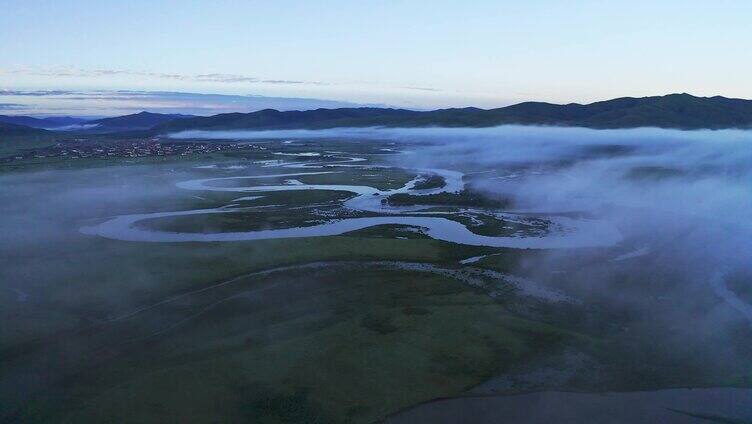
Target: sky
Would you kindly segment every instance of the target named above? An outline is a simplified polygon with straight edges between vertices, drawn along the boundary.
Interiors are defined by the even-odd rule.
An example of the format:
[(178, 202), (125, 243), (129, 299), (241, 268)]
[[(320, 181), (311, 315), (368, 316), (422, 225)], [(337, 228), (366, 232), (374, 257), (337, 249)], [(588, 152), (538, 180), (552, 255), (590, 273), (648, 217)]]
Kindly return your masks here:
[[(752, 98), (752, 55), (748, 54), (752, 38), (752, 1), (544, 1), (421, 1), (338, 1), (180, 1), (0, 0), (0, 90), (76, 90), (80, 91), (127, 90), (324, 99), (361, 104), (378, 104), (420, 109), (471, 106), (490, 108), (531, 100), (560, 103), (597, 101), (620, 96), (643, 96), (685, 91), (695, 95)], [(0, 98), (9, 110), (19, 103)]]

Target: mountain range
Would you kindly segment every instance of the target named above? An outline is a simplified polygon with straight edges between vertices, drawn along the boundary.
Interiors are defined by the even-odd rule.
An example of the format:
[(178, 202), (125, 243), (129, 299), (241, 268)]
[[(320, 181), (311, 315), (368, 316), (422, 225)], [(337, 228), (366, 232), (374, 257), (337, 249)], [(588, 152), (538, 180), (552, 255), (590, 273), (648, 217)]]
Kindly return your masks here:
[(42, 129), (37, 128), (33, 128), (28, 126), (10, 123), (0, 121), (0, 136), (21, 136), (38, 135), (48, 133), (49, 131)]
[(602, 129), (648, 127), (695, 129), (752, 128), (752, 101), (720, 97), (697, 97), (687, 94), (670, 94), (672, 95), (637, 98), (627, 97), (587, 104), (574, 103), (562, 105), (539, 102), (527, 102), (495, 109), (461, 108), (427, 111), (381, 108), (348, 108), (282, 112), (270, 109), (244, 114), (238, 113), (199, 117), (171, 121), (154, 128), (160, 132), (172, 132), (185, 130), (270, 129), (321, 129), (325, 128), (382, 126), (389, 127), (487, 127), (508, 124), (569, 126)]
[(121, 116), (100, 119), (86, 122), (90, 129), (100, 131), (146, 130), (154, 128), (156, 126), (180, 119), (196, 118), (191, 115), (151, 113), (144, 111), (139, 113)]
[(204, 117), (144, 112), (117, 117), (89, 120), (68, 117), (54, 118), (38, 118), (19, 116), (0, 116), (0, 123), (15, 127), (5, 127), (0, 134), (23, 132), (23, 128), (64, 129), (87, 133), (100, 133), (147, 130), (150, 134), (162, 134), (188, 130), (226, 130), (323, 129), (341, 127), (487, 127), (509, 124), (585, 127), (599, 129), (650, 127), (688, 129), (752, 128), (752, 100), (737, 99), (718, 96), (710, 97), (698, 97), (684, 93), (638, 98), (626, 97), (586, 104), (571, 103), (564, 105), (540, 102), (526, 102), (496, 109), (458, 108), (424, 111), (374, 107), (321, 109), (298, 111), (282, 111), (266, 109), (248, 113), (227, 113)]
[(5, 123), (10, 124), (21, 125), (33, 128), (50, 129), (56, 129), (85, 123), (87, 120), (83, 118), (72, 117), (68, 116), (52, 117), (38, 118), (26, 116), (0, 115), (0, 123)]

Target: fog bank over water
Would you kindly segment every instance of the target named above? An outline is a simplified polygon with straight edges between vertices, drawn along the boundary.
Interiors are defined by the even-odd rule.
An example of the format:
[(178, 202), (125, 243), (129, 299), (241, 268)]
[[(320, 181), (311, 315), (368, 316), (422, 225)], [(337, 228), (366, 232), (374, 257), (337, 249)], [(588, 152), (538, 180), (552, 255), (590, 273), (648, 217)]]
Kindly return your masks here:
[[(117, 219), (130, 225), (129, 217), (201, 215), (201, 211), (227, 211), (227, 205), (309, 185), (319, 190), (347, 187), (363, 197), (336, 198), (331, 214), (314, 216), (341, 223), (354, 205), (382, 204), (371, 182), (391, 179), (389, 165), (407, 168), (406, 180), (420, 169), (443, 177), (453, 191), (466, 187), (511, 201), (502, 214), (501, 206), (469, 207), (474, 217), (494, 215), (502, 226), (524, 217), (544, 221), (577, 221), (587, 229), (588, 243), (524, 250), (542, 241), (537, 230), (527, 236), (511, 233), (509, 248), (475, 247), (418, 239), (407, 241), (387, 232), (372, 239), (365, 233), (315, 240), (325, 246), (375, 245), (379, 237), (417, 257), (442, 258), (438, 265), (454, 272), (501, 271), (542, 291), (576, 301), (560, 304), (527, 297), (504, 304), (511, 313), (562, 328), (594, 343), (566, 345), (575, 349), (587, 386), (544, 381), (540, 387), (632, 390), (674, 387), (749, 386), (748, 372), (752, 350), (752, 131), (601, 130), (507, 126), (495, 128), (355, 129), (309, 131), (192, 133), (193, 137), (258, 140), (264, 149), (250, 147), (226, 158), (221, 155), (163, 162), (6, 173), (0, 177), (0, 317), (17, 325), (2, 327), (2, 339), (24, 343), (29, 334), (45, 334), (107, 321), (197, 287), (236, 276), (239, 269), (259, 269), (302, 260), (316, 245), (309, 239), (294, 243), (220, 242), (219, 231), (245, 231), (230, 220), (162, 221), (135, 228), (149, 237), (167, 234), (173, 240), (111, 239), (86, 230)], [(289, 230), (299, 221), (273, 222), (297, 204), (293, 195), (282, 194), (246, 215), (251, 231), (274, 230), (276, 236), (322, 235)], [(144, 334), (188, 322), (200, 329), (204, 324), (184, 319), (203, 314), (203, 306), (192, 311), (176, 304), (176, 315), (144, 315)], [(0, 393), (17, 393), (19, 380), (38, 384), (26, 371), (41, 369), (21, 351), (19, 372), (0, 381)], [(425, 233), (435, 239), (453, 241), (466, 226), (452, 220), (444, 233)], [(430, 216), (407, 213), (385, 217), (409, 218), (403, 223), (421, 228)], [(73, 339), (70, 358), (90, 347), (83, 337)], [(63, 373), (56, 350), (39, 359)], [(566, 364), (567, 352), (550, 351), (557, 369)], [(286, 300), (308, 295), (290, 281)], [(454, 251), (451, 256), (423, 256), (423, 249)], [(365, 218), (367, 226), (394, 221), (380, 216)], [(578, 228), (563, 224), (562, 235), (578, 237)], [(418, 179), (394, 185), (412, 191)], [(510, 380), (489, 381), (487, 387), (504, 387)], [(392, 253), (378, 250), (370, 254), (382, 260)], [(291, 253), (264, 246), (293, 246)], [(308, 209), (321, 207), (300, 197)], [(169, 243), (180, 238), (192, 238), (191, 243)]]
[[(613, 222), (625, 236), (621, 254), (612, 259), (595, 253), (586, 269), (572, 270), (570, 252), (554, 252), (530, 266), (530, 271), (545, 279), (554, 271), (569, 270), (573, 285), (591, 284), (594, 279), (613, 281), (615, 271), (602, 269), (607, 265), (628, 271), (633, 278), (652, 278), (656, 276), (682, 282), (681, 295), (691, 292), (690, 287), (706, 287), (729, 275), (749, 275), (752, 260), (752, 130), (683, 131), (647, 128), (623, 130), (595, 130), (580, 128), (503, 126), (491, 128), (349, 128), (320, 130), (184, 132), (172, 136), (178, 138), (256, 139), (283, 138), (305, 144), (305, 139), (341, 138), (391, 141), (402, 154), (387, 156), (398, 166), (451, 169), (466, 172), (470, 186), (513, 200), (516, 210), (558, 213), (582, 213)], [(678, 306), (668, 312), (675, 319), (707, 323), (752, 316), (747, 303), (727, 302), (725, 310), (709, 311), (702, 317)], [(729, 304), (738, 315), (730, 316)]]
[[(684, 131), (647, 128), (622, 130), (596, 130), (576, 128), (516, 126), (502, 126), (491, 128), (346, 128), (322, 130), (237, 131), (188, 131), (170, 135), (174, 138), (249, 139), (283, 138), (287, 139), (336, 138), (391, 140), (407, 144), (401, 149), (411, 151), (395, 158), (399, 164), (412, 166), (457, 168), (468, 172), (494, 170), (498, 172), (481, 185), (486, 189), (513, 195), (520, 207), (552, 209), (590, 209), (610, 204), (625, 207), (646, 208), (703, 217), (749, 228), (748, 216), (752, 216), (752, 131), (736, 130), (714, 130)], [(410, 143), (420, 145), (419, 149), (409, 147)]]
[[(596, 297), (639, 308), (648, 300), (663, 316), (651, 316), (720, 337), (719, 344), (734, 336), (716, 330), (741, 323), (748, 327), (752, 317), (748, 297), (733, 298), (739, 287), (748, 287), (752, 264), (752, 132), (731, 130), (715, 131), (683, 131), (648, 129), (622, 130), (507, 126), (494, 128), (348, 129), (301, 131), (192, 133), (191, 137), (249, 139), (278, 138), (295, 142), (284, 145), (291, 151), (325, 150), (326, 138), (378, 142), (379, 161), (409, 168), (438, 168), (464, 172), (469, 186), (512, 201), (511, 210), (569, 214), (602, 220), (618, 228), (624, 239), (617, 247), (552, 251), (525, 259), (519, 271), (524, 276), (570, 291), (579, 298)], [(167, 165), (107, 168), (8, 175), (2, 177), (3, 218), (0, 229), (6, 236), (0, 244), (0, 252), (6, 252), (2, 279), (11, 294), (30, 265), (17, 260), (35, 255), (40, 246), (56, 246), (89, 240), (76, 233), (79, 227), (115, 215), (189, 210), (195, 208), (193, 194), (175, 186), (178, 182), (207, 177), (208, 170)], [(719, 307), (698, 310), (692, 299), (712, 299)], [(628, 289), (645, 283), (662, 289), (651, 295)], [(26, 290), (34, 300), (35, 290)], [(698, 333), (691, 339), (703, 340)]]

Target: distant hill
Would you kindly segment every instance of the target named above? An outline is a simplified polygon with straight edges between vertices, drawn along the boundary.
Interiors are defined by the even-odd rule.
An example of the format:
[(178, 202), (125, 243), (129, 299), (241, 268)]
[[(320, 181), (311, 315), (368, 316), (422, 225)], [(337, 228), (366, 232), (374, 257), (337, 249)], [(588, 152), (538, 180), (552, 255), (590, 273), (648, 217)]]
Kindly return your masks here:
[(136, 114), (127, 115), (93, 120), (74, 117), (51, 117), (39, 118), (27, 116), (0, 115), (0, 123), (19, 125), (33, 128), (55, 130), (67, 130), (86, 133), (110, 133), (128, 131), (139, 131), (148, 130), (154, 127), (177, 119), (194, 118), (194, 115), (165, 114), (141, 112)]
[(162, 133), (186, 130), (269, 129), (319, 129), (341, 127), (360, 127), (375, 126), (398, 127), (486, 127), (507, 124), (572, 126), (602, 129), (648, 127), (691, 129), (752, 128), (752, 101), (720, 97), (696, 97), (685, 93), (639, 98), (628, 97), (587, 104), (574, 103), (563, 105), (539, 102), (527, 102), (501, 108), (487, 110), (475, 108), (445, 109), (430, 111), (416, 111), (401, 109), (377, 108), (348, 108), (282, 112), (270, 109), (249, 113), (233, 113), (171, 120), (157, 125), (154, 130)]
[(28, 126), (15, 124), (10, 123), (0, 122), (0, 136), (18, 136), (37, 135), (46, 134), (49, 132), (43, 129), (33, 128)]
[(0, 115), (0, 122), (5, 123), (28, 126), (33, 128), (54, 129), (82, 124), (88, 121), (86, 119), (66, 116), (56, 117), (34, 118), (36, 117), (24, 116)]
[(118, 133), (131, 132), (166, 133), (187, 130), (224, 130), (243, 129), (260, 130), (283, 129), (324, 129), (328, 128), (381, 126), (388, 127), (487, 127), (506, 124), (586, 127), (599, 129), (649, 127), (688, 129), (752, 128), (752, 100), (735, 99), (722, 97), (698, 97), (687, 94), (669, 94), (671, 95), (636, 98), (627, 97), (586, 104), (571, 103), (563, 105), (540, 102), (527, 102), (497, 109), (461, 108), (420, 111), (401, 109), (366, 107), (285, 111), (266, 109), (249, 113), (228, 113), (205, 117), (188, 115), (142, 112), (129, 115), (93, 120), (71, 117), (55, 117), (41, 118), (0, 115), (0, 123), (22, 127), (5, 127), (4, 132), (23, 133), (28, 128), (73, 130), (85, 133)]
[(291, 128), (327, 128), (351, 126), (387, 125), (391, 123), (400, 123), (419, 113), (414, 111), (383, 108), (341, 108), (337, 109), (319, 109), (303, 111), (278, 111), (271, 108), (249, 113), (234, 113), (222, 114), (206, 117), (198, 117), (173, 121), (159, 126), (155, 129), (175, 130), (190, 129), (268, 129)]
[(88, 121), (87, 124), (96, 126), (91, 128), (94, 130), (107, 131), (140, 130), (150, 129), (158, 125), (167, 123), (177, 119), (194, 118), (192, 115), (168, 114), (151, 113), (146, 111), (134, 114)]

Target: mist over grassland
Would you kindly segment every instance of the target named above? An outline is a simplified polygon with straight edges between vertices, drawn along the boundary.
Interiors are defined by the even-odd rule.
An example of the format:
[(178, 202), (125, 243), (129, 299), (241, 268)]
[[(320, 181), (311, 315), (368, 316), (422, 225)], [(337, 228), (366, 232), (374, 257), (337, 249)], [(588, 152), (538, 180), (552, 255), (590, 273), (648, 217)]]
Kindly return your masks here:
[(341, 138), (381, 140), (393, 140), (404, 144), (401, 150), (415, 150), (396, 158), (403, 159), (399, 164), (417, 167), (453, 167), (469, 171), (492, 170), (513, 174), (515, 169), (527, 170), (519, 175), (491, 180), (483, 187), (496, 192), (513, 195), (519, 205), (532, 209), (592, 209), (607, 205), (616, 205), (629, 208), (646, 208), (708, 218), (736, 225), (749, 226), (746, 218), (752, 211), (752, 192), (748, 186), (752, 177), (752, 131), (738, 130), (709, 130), (687, 131), (658, 129), (596, 130), (578, 128), (512, 126), (491, 128), (348, 128), (325, 130), (233, 131), (188, 131), (172, 134), (173, 138), (237, 139), (296, 138)]
[[(193, 356), (197, 350), (220, 362), (227, 352), (247, 354), (268, 340), (248, 329), (250, 322), (267, 332), (262, 306), (288, 313), (292, 324), (299, 320), (291, 301), (310, 307), (304, 283), (322, 288), (322, 302), (314, 302), (327, 332), (334, 312), (329, 280), (307, 269), (282, 271), (261, 281), (255, 272), (280, 267), (293, 267), (313, 261), (410, 261), (457, 270), (480, 269), (501, 271), (567, 295), (574, 303), (550, 304), (514, 295), (495, 301), (481, 291), (472, 295), (488, 303), (488, 315), (467, 315), (478, 308), (455, 308), (444, 300), (417, 315), (395, 314), (430, 324), (408, 333), (370, 317), (364, 324), (394, 334), (373, 334), (353, 317), (354, 329), (361, 332), (368, 346), (383, 347), (386, 339), (400, 333), (413, 347), (415, 339), (429, 341), (412, 356), (389, 350), (403, 361), (388, 361), (369, 384), (389, 394), (371, 399), (375, 405), (399, 398), (394, 383), (402, 365), (466, 364), (478, 345), (467, 342), (467, 329), (483, 324), (485, 335), (514, 335), (514, 343), (531, 343), (515, 361), (534, 368), (537, 354), (550, 355), (557, 368), (569, 367), (561, 358), (585, 358), (568, 382), (542, 381), (521, 390), (624, 391), (680, 387), (752, 386), (752, 307), (752, 227), (752, 131), (599, 130), (508, 126), (495, 128), (351, 129), (304, 131), (193, 133), (180, 137), (248, 140), (264, 147), (229, 156), (200, 157), (149, 164), (82, 166), (66, 170), (7, 172), (0, 176), (0, 318), (15, 325), (0, 327), (0, 338), (7, 347), (8, 371), (0, 386), (8, 405), (22, 404), (27, 394), (46, 388), (38, 373), (53, 375), (86, 370), (98, 378), (82, 398), (100, 399), (105, 389), (126, 383), (128, 396), (108, 395), (117, 406), (126, 398), (139, 408), (152, 392), (161, 397), (163, 380), (177, 387), (196, 387), (170, 405), (184, 407), (199, 402), (247, 395), (235, 388), (236, 376), (206, 387), (206, 377), (235, 366), (232, 362), (182, 364), (192, 372), (172, 374), (171, 380), (150, 372), (152, 366), (174, 369), (174, 348)], [(186, 180), (306, 171), (278, 168), (279, 161), (309, 165), (339, 157), (368, 157), (366, 162), (343, 161), (336, 167), (308, 169), (333, 172), (294, 179), (368, 185), (393, 179), (394, 188), (404, 185), (419, 169), (440, 168), (464, 172), (466, 185), (511, 205), (504, 217), (520, 215), (544, 218), (550, 215), (610, 221), (624, 237), (617, 246), (550, 250), (498, 249), (441, 242), (418, 233), (411, 240), (396, 232), (375, 228), (343, 236), (219, 243), (138, 243), (80, 234), (79, 228), (119, 215), (218, 208), (234, 202), (239, 193), (183, 190), (175, 185)], [(443, 283), (464, 297), (462, 284), (430, 274), (369, 268), (369, 274), (346, 273), (331, 264), (330, 274), (362, 299), (363, 274), (368, 278), (369, 295), (379, 313), (396, 298), (409, 306), (453, 293), (431, 294)], [(354, 353), (332, 361), (330, 376), (342, 377), (339, 364), (349, 364), (365, 351), (364, 345), (352, 346), (351, 329), (333, 338), (310, 340), (311, 326), (289, 331), (307, 341), (297, 350), (270, 336), (269, 345), (307, 358), (313, 341), (327, 356), (332, 343), (352, 347)], [(320, 364), (301, 359), (279, 362), (282, 354), (247, 369), (242, 381), (254, 381), (259, 371), (320, 370)], [(277, 205), (285, 210), (323, 200), (289, 192), (279, 193), (258, 206)], [(505, 371), (492, 356), (470, 383), (479, 384)], [(126, 373), (108, 380), (87, 369), (98, 360)], [(239, 297), (250, 285), (271, 283), (277, 303), (269, 303), (262, 290)], [(273, 209), (258, 219), (273, 228), (291, 226)], [(509, 314), (536, 324), (521, 328), (488, 319)], [(221, 286), (217, 293), (202, 288), (241, 276), (252, 275), (237, 285)], [(189, 231), (208, 232), (226, 230), (199, 220)], [(187, 304), (163, 301), (185, 292), (196, 292)], [(341, 392), (337, 385), (313, 379), (310, 387)], [(408, 297), (384, 292), (384, 281), (412, 294)], [(99, 356), (102, 345), (127, 353), (113, 358)], [(449, 389), (416, 398), (415, 402), (459, 393)], [(545, 339), (535, 328), (556, 329), (557, 338)], [(417, 274), (429, 291), (411, 292)], [(352, 303), (353, 314), (367, 312), (368, 302)], [(143, 349), (143, 359), (131, 368), (132, 353)], [(143, 344), (120, 346), (126, 334)], [(460, 261), (483, 254), (492, 255), (467, 265)], [(83, 331), (93, 326), (103, 326), (95, 338)], [(436, 370), (427, 368), (427, 387), (431, 387)], [(283, 374), (271, 389), (287, 388)], [(446, 331), (446, 323), (457, 325), (451, 338)], [(234, 309), (225, 305), (223, 298), (239, 302)], [(456, 352), (447, 359), (434, 352)], [(98, 406), (106, 415), (116, 407)], [(133, 369), (144, 373), (130, 381)], [(434, 330), (442, 337), (422, 337)], [(234, 331), (257, 338), (235, 337)]]
[(454, 169), (466, 172), (471, 185), (494, 195), (511, 199), (516, 210), (549, 213), (575, 213), (608, 220), (617, 225), (625, 238), (623, 249), (634, 249), (640, 258), (614, 263), (600, 252), (554, 251), (529, 264), (529, 271), (542, 279), (572, 280), (568, 283), (596, 296), (613, 296), (627, 302), (628, 297), (603, 282), (628, 281), (635, 278), (666, 280), (677, 286), (673, 294), (682, 298), (666, 308), (666, 314), (688, 325), (722, 321), (751, 316), (748, 311), (732, 311), (725, 305), (716, 310), (698, 312), (687, 298), (693, 287), (706, 287), (716, 280), (749, 275), (752, 259), (752, 130), (709, 130), (687, 131), (647, 128), (620, 130), (594, 130), (581, 128), (502, 126), (493, 128), (349, 128), (320, 130), (183, 132), (172, 137), (229, 138), (241, 139), (286, 138), (305, 143), (305, 139), (340, 138), (394, 141), (405, 154), (392, 156), (396, 164), (409, 167)]
[[(655, 259), (655, 266), (683, 274), (674, 280), (694, 281), (704, 285), (718, 275), (746, 275), (752, 263), (752, 136), (751, 130), (685, 131), (656, 129), (596, 130), (577, 128), (504, 126), (493, 128), (458, 128), (382, 129), (370, 128), (322, 130), (203, 132), (182, 133), (178, 138), (257, 139), (281, 138), (295, 140), (299, 150), (305, 150), (306, 140), (315, 139), (322, 144), (328, 138), (385, 142), (404, 154), (383, 155), (391, 163), (409, 168), (446, 168), (466, 172), (468, 184), (493, 195), (512, 200), (514, 210), (547, 213), (570, 213), (612, 221), (624, 235), (623, 247), (651, 253), (639, 260)], [(198, 170), (163, 165), (148, 167), (114, 167), (73, 171), (52, 171), (2, 176), (2, 194), (5, 206), (0, 228), (5, 236), (0, 246), (7, 259), (19, 255), (27, 245), (32, 250), (49, 241), (65, 243), (66, 237), (79, 238), (76, 228), (88, 219), (118, 214), (184, 209), (194, 198), (174, 188), (174, 182), (202, 175)], [(556, 261), (576, 253), (581, 259), (583, 251), (546, 254), (555, 263), (536, 266), (546, 278), (561, 267)], [(596, 255), (590, 268), (609, 261)], [(8, 266), (5, 275), (23, 273), (13, 266)], [(641, 272), (649, 272), (651, 267), (638, 267)]]

